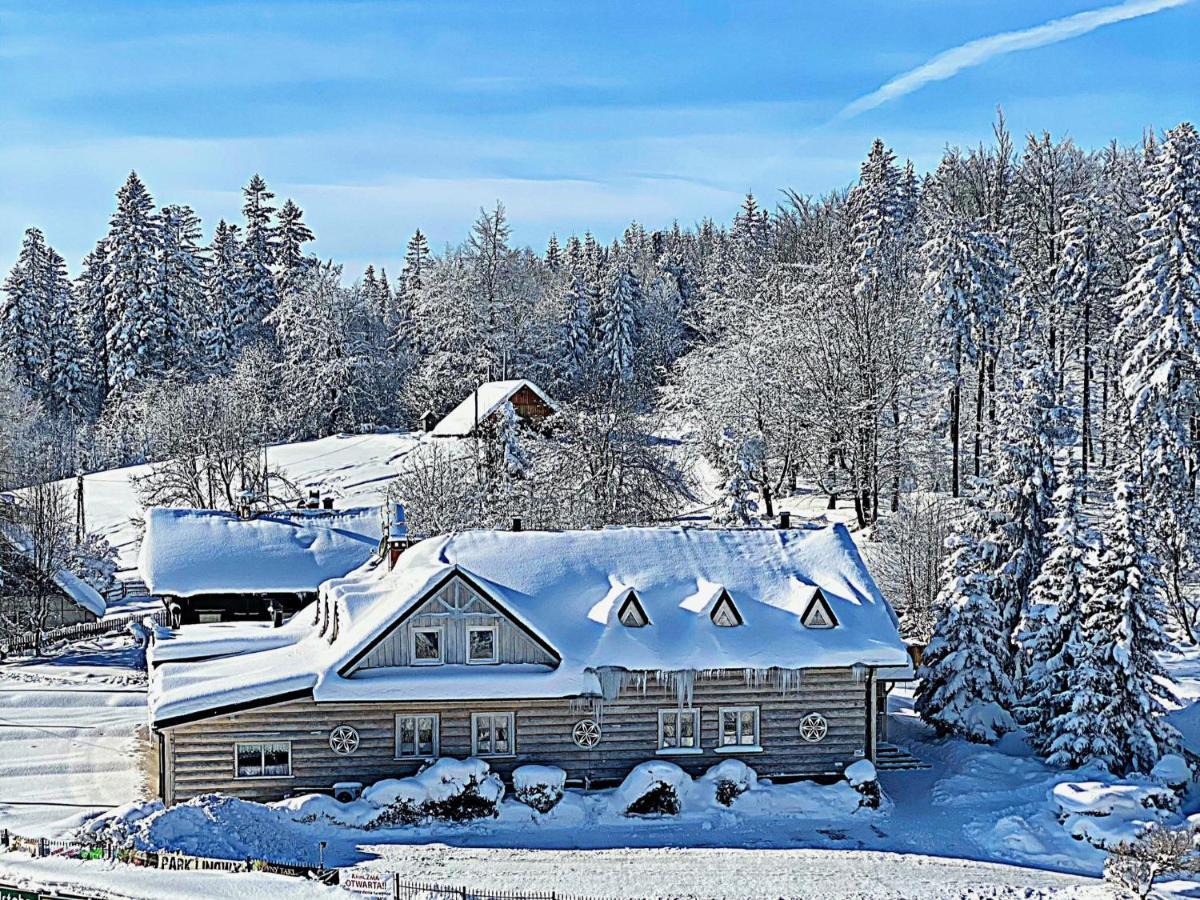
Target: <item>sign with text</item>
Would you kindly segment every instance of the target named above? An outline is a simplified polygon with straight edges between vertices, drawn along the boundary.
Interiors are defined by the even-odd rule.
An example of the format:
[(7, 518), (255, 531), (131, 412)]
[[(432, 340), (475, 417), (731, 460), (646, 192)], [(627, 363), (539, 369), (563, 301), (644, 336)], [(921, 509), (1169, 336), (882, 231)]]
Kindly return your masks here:
[(392, 887), (393, 877), (389, 874), (380, 874), (350, 870), (341, 870), (340, 887), (363, 895), (392, 897)]

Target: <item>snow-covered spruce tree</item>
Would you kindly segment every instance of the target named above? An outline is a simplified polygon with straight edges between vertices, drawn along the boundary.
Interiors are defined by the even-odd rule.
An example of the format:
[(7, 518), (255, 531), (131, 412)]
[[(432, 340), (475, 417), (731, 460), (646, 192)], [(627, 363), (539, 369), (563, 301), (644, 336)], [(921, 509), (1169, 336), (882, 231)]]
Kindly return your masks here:
[(109, 256), (105, 292), (106, 316), (109, 328), (106, 336), (108, 355), (108, 382), (112, 393), (121, 394), (143, 379), (160, 377), (170, 366), (171, 360), (163, 355), (171, 325), (159, 305), (157, 282), (160, 230), (153, 200), (136, 172), (132, 172), (117, 194), (117, 205), (105, 243)]
[(49, 249), (40, 230), (31, 227), (25, 233), (18, 259), (4, 281), (2, 304), (0, 308), (0, 349), (11, 365), (12, 374), (22, 386), (36, 397), (43, 397), (47, 388), (45, 382), (46, 368), (50, 353), (50, 336), (48, 326), (51, 314), (51, 299), (47, 292), (49, 261)]
[(240, 261), (241, 255), (237, 226), (230, 226), (222, 219), (216, 226), (210, 252), (210, 261), (206, 294), (206, 309), (203, 336), (205, 355), (209, 363), (219, 367), (225, 365), (242, 345), (250, 315)]
[(566, 290), (563, 303), (562, 340), (565, 352), (560, 362), (561, 378), (569, 389), (577, 389), (587, 381), (593, 364), (592, 345), (592, 316), (597, 300), (590, 287), (580, 275), (575, 275)]
[(626, 265), (616, 275), (602, 300), (598, 320), (598, 335), (597, 360), (601, 376), (614, 392), (630, 382), (634, 375), (634, 346), (639, 308), (641, 301), (641, 287), (631, 269)]
[(1014, 691), (1010, 676), (1011, 662), (1010, 634), (1004, 626), (993, 596), (997, 571), (1002, 563), (1000, 549), (993, 539), (987, 494), (971, 496), (959, 531), (947, 541), (950, 551), (943, 570), (944, 585), (934, 605), (941, 612), (923, 657), (915, 697), (915, 710), (942, 735), (955, 734), (975, 742), (991, 742), (1017, 726), (1008, 710)]
[(1198, 459), (1194, 435), (1200, 397), (1200, 136), (1192, 125), (1186, 123), (1169, 132), (1149, 167), (1145, 186), (1146, 204), (1139, 240), (1137, 266), (1124, 290), (1125, 313), (1117, 335), (1129, 347), (1121, 373), (1135, 438), (1141, 443), (1141, 466), (1146, 476), (1146, 502), (1154, 519), (1153, 547), (1165, 566), (1168, 603), (1191, 639), (1196, 641), (1195, 623), (1186, 612), (1182, 586), (1197, 564), (1196, 534), (1200, 533), (1194, 480)]
[(201, 368), (204, 362), (202, 335), (204, 327), (204, 298), (207, 276), (206, 261), (199, 243), (201, 235), (200, 220), (189, 206), (170, 205), (160, 211), (160, 236), (159, 263), (156, 281), (156, 303), (164, 322), (164, 356), (174, 357), (176, 367)]
[(727, 429), (722, 435), (722, 480), (720, 494), (714, 505), (712, 519), (715, 525), (759, 525), (755, 475), (763, 468), (763, 446), (761, 440), (753, 437), (742, 438)]
[(273, 272), (276, 260), (277, 240), (276, 230), (271, 221), (275, 209), (270, 202), (276, 196), (269, 191), (265, 182), (259, 175), (254, 174), (243, 190), (244, 201), (242, 211), (246, 223), (243, 240), (240, 247), (240, 266), (249, 324), (255, 327), (275, 306), (278, 299), (278, 291)]
[(948, 428), (951, 447), (951, 494), (958, 497), (961, 487), (962, 393), (969, 365), (974, 364), (982, 373), (996, 352), (995, 337), (1003, 317), (1003, 298), (1011, 280), (1011, 267), (1003, 244), (995, 236), (952, 212), (931, 212), (922, 253), (925, 274), (923, 292), (932, 320), (931, 357), (948, 382)]
[(87, 343), (84, 337), (74, 290), (69, 279), (64, 259), (51, 248), (47, 248), (47, 260), (45, 292), (47, 304), (47, 354), (45, 377), (46, 394), (44, 399), (49, 412), (78, 421), (93, 410), (87, 376), (89, 360)]
[(279, 210), (277, 216), (274, 268), (278, 290), (281, 295), (294, 288), (316, 262), (315, 258), (305, 255), (303, 245), (315, 239), (313, 232), (303, 220), (303, 210), (289, 198)]
[(430, 251), (426, 236), (418, 228), (407, 244), (404, 266), (402, 271), (399, 289), (405, 292), (419, 292), (423, 286), (431, 264)]
[(106, 335), (108, 330), (105, 295), (108, 266), (108, 255), (102, 239), (84, 259), (81, 272), (76, 281), (74, 293), (77, 305), (82, 357), (87, 361), (84, 371), (89, 391), (97, 407), (102, 408), (108, 392), (108, 364)]
[(1157, 573), (1159, 567), (1144, 532), (1147, 515), (1135, 463), (1122, 472), (1115, 485), (1112, 510), (1103, 527), (1103, 550), (1099, 565), (1097, 587), (1087, 603), (1073, 684), (1075, 692), (1072, 721), (1067, 722), (1051, 760), (1067, 763), (1090, 758), (1102, 762), (1113, 772), (1149, 771), (1162, 754), (1177, 746), (1178, 734), (1165, 718), (1165, 703), (1172, 699), (1168, 676), (1157, 655), (1171, 646), (1162, 626), (1162, 585)]
[(1072, 464), (1054, 496), (1054, 527), (1048, 538), (1049, 552), (1030, 590), (1030, 612), (1020, 640), (1028, 663), (1018, 684), (1019, 704), (1015, 712), (1035, 750), (1058, 765), (1071, 766), (1087, 761), (1074, 755), (1079, 745), (1077, 706), (1078, 696), (1077, 673), (1082, 646), (1084, 613), (1097, 587), (1099, 536), (1089, 524), (1084, 505), (1087, 493), (1086, 480), (1080, 468)]
[(990, 503), (998, 557), (993, 596), (1012, 644), (1013, 677), (1019, 677), (1023, 668), (1017, 636), (1030, 609), (1030, 589), (1045, 560), (1057, 481), (1054, 463), (1056, 441), (1063, 431), (1065, 414), (1056, 401), (1054, 377), (1044, 346), (1036, 346), (1036, 338), (1016, 340), (1006, 366), (1008, 384), (1000, 389), (997, 404), (994, 475), (991, 479)]

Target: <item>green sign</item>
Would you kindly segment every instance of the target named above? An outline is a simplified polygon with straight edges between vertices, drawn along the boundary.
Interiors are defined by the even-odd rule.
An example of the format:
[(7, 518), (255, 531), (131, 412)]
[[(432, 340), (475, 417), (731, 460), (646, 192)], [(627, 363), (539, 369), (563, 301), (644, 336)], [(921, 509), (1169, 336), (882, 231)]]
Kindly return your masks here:
[(0, 885), (0, 900), (39, 900), (39, 893), (26, 891)]

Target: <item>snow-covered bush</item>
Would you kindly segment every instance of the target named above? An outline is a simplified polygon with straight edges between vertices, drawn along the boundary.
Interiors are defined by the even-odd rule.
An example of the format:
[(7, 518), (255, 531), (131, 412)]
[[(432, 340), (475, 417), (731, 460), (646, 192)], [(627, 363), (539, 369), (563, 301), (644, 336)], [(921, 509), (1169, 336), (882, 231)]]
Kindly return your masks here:
[(1160, 758), (1151, 771), (1150, 776), (1178, 793), (1184, 790), (1193, 777), (1193, 773), (1185, 760), (1181, 756), (1174, 754), (1167, 754)]
[(629, 773), (614, 793), (614, 806), (625, 815), (634, 816), (663, 815), (675, 815), (680, 812), (682, 795), (691, 782), (690, 777), (678, 766), (668, 762), (651, 761), (640, 764)]
[(492, 773), (487, 762), (473, 758), (463, 760), (440, 758), (423, 771), (410, 778), (383, 780), (364, 790), (362, 800), (383, 809), (367, 827), (380, 828), (400, 824), (409, 824), (429, 818), (451, 821), (465, 821), (498, 815), (498, 805), (504, 794), (504, 786), (499, 776)]
[(108, 843), (115, 847), (122, 848), (131, 847), (133, 843), (132, 833), (139, 823), (160, 812), (165, 808), (160, 799), (147, 802), (133, 801), (117, 807), (91, 819), (76, 831), (76, 837), (81, 840)]
[(757, 785), (757, 773), (740, 760), (728, 759), (710, 768), (701, 780), (714, 786), (715, 798), (716, 802), (726, 807), (731, 806), (734, 800)]
[(866, 759), (862, 759), (845, 768), (844, 777), (854, 790), (861, 795), (860, 807), (878, 809), (882, 801), (882, 791), (878, 781), (877, 771), (872, 762)]
[(1055, 785), (1051, 794), (1060, 811), (1059, 819), (1069, 834), (1077, 840), (1083, 840), (1100, 849), (1108, 849), (1133, 840), (1148, 826), (1161, 824), (1174, 816), (1179, 804), (1178, 797), (1169, 789), (1155, 784), (1127, 781), (1116, 783), (1092, 782), (1065, 782)]
[(1190, 828), (1174, 830), (1153, 823), (1132, 841), (1120, 843), (1113, 848), (1105, 864), (1104, 873), (1105, 879), (1116, 884), (1140, 898), (1148, 897), (1157, 879), (1163, 875), (1174, 874), (1183, 875), (1200, 873), (1200, 852), (1197, 848), (1195, 832)]
[(527, 765), (516, 768), (513, 773), (514, 794), (518, 800), (540, 813), (549, 812), (562, 798), (567, 773), (561, 768), (548, 766)]

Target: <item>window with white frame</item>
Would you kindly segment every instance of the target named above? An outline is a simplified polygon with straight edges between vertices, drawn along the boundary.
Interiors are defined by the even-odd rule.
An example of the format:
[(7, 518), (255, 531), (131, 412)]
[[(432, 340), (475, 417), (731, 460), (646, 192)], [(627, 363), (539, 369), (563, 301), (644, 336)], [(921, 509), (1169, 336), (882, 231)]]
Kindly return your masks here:
[(472, 756), (498, 756), (513, 755), (515, 751), (514, 716), (513, 712), (501, 713), (472, 713)]
[(700, 711), (696, 709), (665, 709), (659, 711), (659, 750), (664, 751), (680, 750), (698, 750), (700, 746)]
[(467, 630), (467, 662), (471, 664), (481, 664), (494, 663), (498, 662), (497, 649), (497, 626), (470, 626)]
[(748, 747), (759, 745), (759, 707), (728, 707), (720, 709), (719, 716), (720, 725), (719, 734), (719, 745), (723, 747), (740, 746)]
[(278, 778), (291, 776), (291, 743), (287, 741), (273, 742), (237, 742), (234, 747), (235, 765), (235, 778)]
[(441, 627), (417, 627), (412, 629), (411, 652), (412, 664), (417, 665), (437, 665), (443, 663), (443, 633)]
[(401, 714), (396, 716), (396, 740), (395, 754), (396, 758), (435, 758), (439, 752), (439, 717), (435, 714)]

